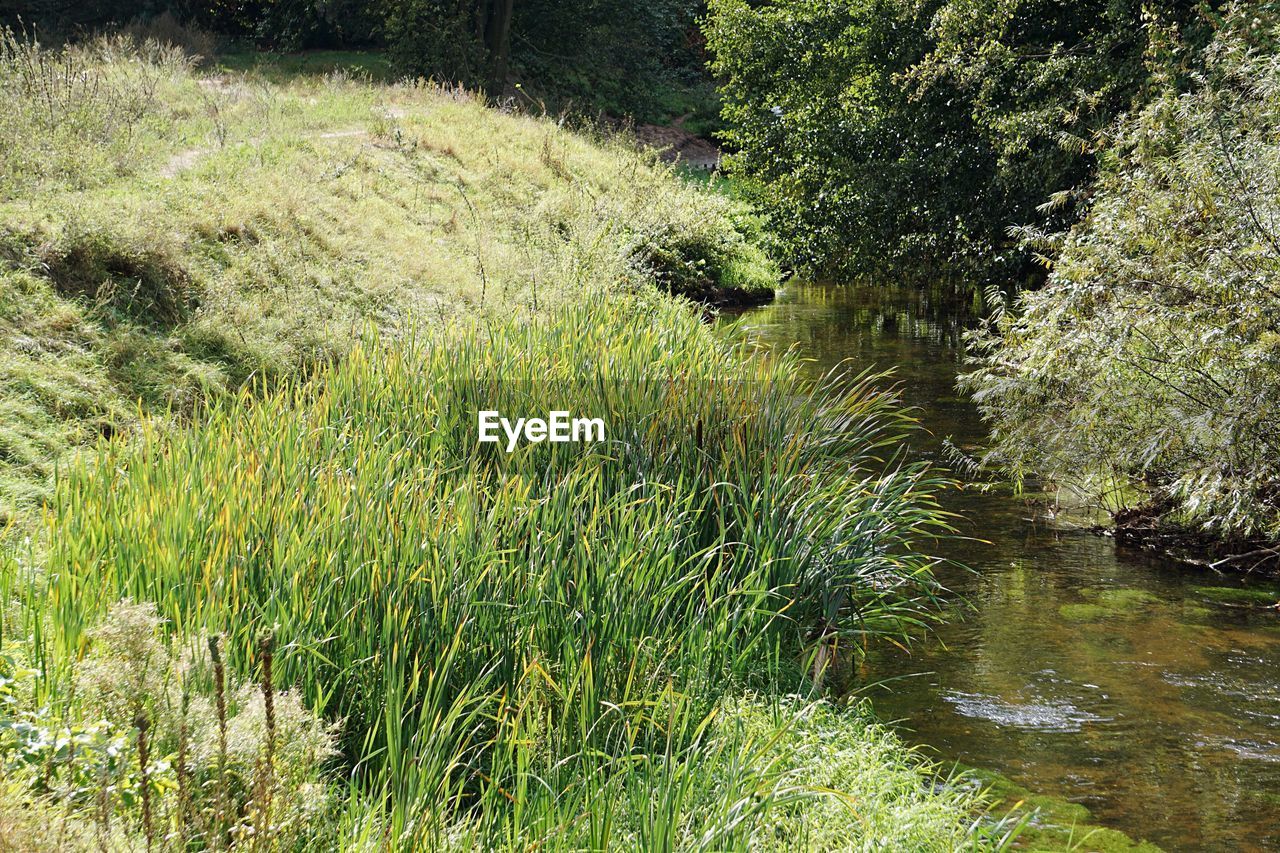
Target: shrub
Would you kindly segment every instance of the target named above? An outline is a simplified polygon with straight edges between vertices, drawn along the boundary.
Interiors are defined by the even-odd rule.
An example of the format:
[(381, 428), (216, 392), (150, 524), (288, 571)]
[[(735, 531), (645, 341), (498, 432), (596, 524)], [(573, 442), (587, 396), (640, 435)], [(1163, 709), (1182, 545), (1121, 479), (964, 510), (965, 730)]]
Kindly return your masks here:
[(1082, 215), (1102, 136), (1118, 115), (1141, 106), (1198, 66), (1216, 14), (1209, 5), (1181, 0), (1139, 3), (1092, 0), (1064, 3), (1035, 0), (924, 0), (920, 2), (785, 0), (711, 0), (707, 34), (723, 93), (726, 138), (734, 151), (728, 166), (751, 184), (759, 201), (769, 210), (796, 263), (830, 275), (912, 275), (920, 280), (948, 273), (1004, 280), (1033, 271), (1028, 254), (1007, 234), (1010, 227), (1034, 222), (1045, 228), (1066, 228)]
[(296, 692), (265, 683), (242, 683), (234, 675), (220, 684), (212, 677), (209, 657), (184, 646), (181, 635), (163, 639), (156, 605), (123, 600), (111, 606), (87, 632), (88, 650), (81, 660), (62, 661), (62, 677), (75, 685), (51, 701), (28, 684), (39, 672), (16, 655), (14, 646), (0, 662), (0, 767), (4, 767), (6, 786), (0, 790), (0, 811), (19, 800), (43, 815), (46, 825), (30, 837), (57, 837), (59, 849), (91, 849), (113, 838), (126, 848), (134, 837), (170, 850), (229, 838), (236, 846), (254, 847), (253, 835), (269, 828), (273, 842), (286, 849), (303, 837), (316, 838), (331, 818), (332, 784), (321, 772), (333, 755), (336, 727), (320, 720), (302, 705)]
[(1168, 94), (1121, 124), (1089, 218), (1064, 237), (1046, 289), (1024, 294), (1016, 308), (976, 336), (977, 370), (964, 378), (993, 426), (994, 446), (990, 459), (1020, 477), (1037, 472), (1118, 504), (1131, 503), (1134, 492), (1152, 503), (1152, 513), (1226, 536), (1280, 536), (1280, 355), (1280, 208), (1280, 149), (1273, 131), (1280, 119), (1280, 65), (1275, 60), (1276, 17), (1242, 4), (1211, 49), (1209, 70), (1192, 93)]
[(171, 10), (166, 9), (158, 15), (150, 17), (138, 17), (121, 29), (121, 33), (143, 47), (149, 44), (177, 47), (194, 62), (207, 62), (213, 59), (219, 47), (219, 37), (213, 32), (206, 30), (191, 22), (179, 20)]
[(83, 186), (100, 182), (104, 173), (123, 172), (139, 164), (157, 128), (170, 117), (163, 102), (189, 73), (190, 60), (179, 48), (148, 42), (140, 46), (124, 36), (105, 38), (54, 50), (18, 38), (10, 31), (0, 27), (0, 89), (6, 101), (0, 112), (0, 200), (7, 200), (48, 180)]

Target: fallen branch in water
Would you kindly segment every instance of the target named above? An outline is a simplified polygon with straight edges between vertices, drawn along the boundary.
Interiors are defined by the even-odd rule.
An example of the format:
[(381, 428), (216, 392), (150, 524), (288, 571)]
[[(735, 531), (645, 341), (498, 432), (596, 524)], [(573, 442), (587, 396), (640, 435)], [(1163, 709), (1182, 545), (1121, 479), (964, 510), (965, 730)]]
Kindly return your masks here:
[(1280, 547), (1273, 546), (1261, 548), (1242, 554), (1229, 556), (1208, 564), (1210, 569), (1217, 569), (1221, 567), (1235, 564), (1254, 557), (1262, 557), (1247, 571), (1251, 571), (1269, 558), (1280, 557)]

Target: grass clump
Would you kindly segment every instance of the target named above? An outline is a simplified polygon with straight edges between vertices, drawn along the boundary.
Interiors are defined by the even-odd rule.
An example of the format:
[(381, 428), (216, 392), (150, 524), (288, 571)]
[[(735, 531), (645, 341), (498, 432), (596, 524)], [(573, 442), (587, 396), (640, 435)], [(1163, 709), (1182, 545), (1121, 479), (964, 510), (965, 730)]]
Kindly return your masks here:
[[(956, 820), (956, 813), (972, 807), (969, 793), (954, 784), (922, 789), (920, 779), (921, 760), (904, 746), (892, 731), (872, 719), (865, 708), (841, 708), (826, 702), (806, 703), (792, 697), (767, 702), (751, 696), (735, 701), (728, 709), (726, 726), (735, 727), (746, 743), (764, 743), (781, 731), (787, 732), (776, 748), (779, 776), (800, 792), (829, 791), (838, 793), (814, 799), (807, 798), (769, 812), (752, 839), (755, 849), (789, 849), (834, 850), (850, 848), (849, 821), (852, 814), (860, 817), (860, 836), (892, 849), (949, 851), (974, 846), (972, 826)], [(876, 808), (863, 809), (866, 802), (877, 802)]]
[[(152, 603), (177, 637), (223, 632), (226, 672), (248, 677), (260, 667), (258, 639), (267, 630), (277, 639), (274, 676), (323, 720), (340, 719), (345, 808), (313, 829), (341, 847), (666, 848), (825, 847), (839, 838), (856, 847), (894, 838), (914, 849), (993, 844), (972, 821), (980, 799), (930, 787), (929, 768), (857, 713), (777, 696), (811, 692), (829, 669), (857, 660), (866, 641), (885, 634), (903, 636), (928, 616), (936, 589), (929, 559), (918, 555), (917, 542), (946, 527), (931, 497), (938, 482), (923, 463), (907, 463), (892, 450), (908, 422), (885, 397), (862, 387), (849, 394), (802, 384), (790, 359), (764, 360), (712, 336), (689, 310), (653, 294), (559, 310), (540, 322), (466, 323), (439, 334), (409, 333), (394, 346), (370, 340), (315, 380), (213, 404), (200, 427), (178, 434), (146, 427), (134, 444), (112, 443), (66, 476), (51, 512), (46, 575), (10, 569), (8, 584), (26, 603), (5, 631), (34, 639), (39, 700), (61, 702), (100, 620), (122, 598)], [(510, 454), (475, 441), (480, 407), (515, 413), (562, 409), (604, 417), (609, 441), (590, 445), (527, 445)]]
[(147, 246), (141, 241), (122, 242), (119, 234), (103, 230), (63, 233), (55, 240), (38, 247), (38, 259), (27, 268), (36, 268), (51, 281), (56, 295), (89, 304), (112, 325), (127, 320), (170, 328), (188, 320), (198, 307), (190, 276), (175, 260), (172, 249)]
[(79, 188), (102, 186), (117, 176), (137, 169), (173, 142), (185, 112), (182, 106), (199, 90), (191, 73), (191, 59), (174, 47), (153, 42), (139, 44), (126, 37), (105, 38), (52, 51), (0, 28), (0, 92), (5, 93), (0, 115), (0, 199), (17, 198), (52, 185)]

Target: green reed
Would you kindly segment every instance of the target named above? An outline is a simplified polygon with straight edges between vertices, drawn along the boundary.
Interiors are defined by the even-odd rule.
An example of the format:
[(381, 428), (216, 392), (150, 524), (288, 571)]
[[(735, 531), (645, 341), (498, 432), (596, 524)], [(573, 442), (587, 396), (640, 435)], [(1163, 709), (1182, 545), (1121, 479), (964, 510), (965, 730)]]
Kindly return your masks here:
[[(352, 789), (344, 844), (403, 846), (565, 846), (599, 849), (621, 840), (648, 849), (742, 847), (768, 812), (784, 814), (811, 795), (780, 768), (778, 743), (799, 716), (784, 714), (761, 734), (744, 733), (726, 714), (726, 703), (750, 690), (811, 693), (827, 670), (853, 661), (869, 636), (907, 637), (930, 610), (936, 585), (916, 542), (947, 528), (932, 496), (941, 480), (895, 450), (911, 421), (865, 379), (851, 388), (799, 380), (792, 357), (760, 357), (706, 332), (692, 312), (658, 299), (638, 298), (571, 309), (543, 322), (461, 326), (442, 336), (369, 341), (317, 380), (214, 405), (200, 428), (177, 432), (148, 427), (134, 444), (110, 443), (63, 479), (49, 517), (47, 584), (30, 584), (29, 614), (50, 697), (61, 695), (60, 671), (84, 649), (86, 627), (121, 597), (154, 602), (181, 635), (224, 634), (227, 665), (249, 675), (260, 665), (257, 637), (273, 634), (275, 682), (299, 687), (312, 709), (344, 722), (344, 765)], [(476, 411), (543, 416), (553, 408), (606, 420), (608, 441), (598, 444), (524, 445), (511, 454), (476, 440)], [(967, 838), (941, 811), (928, 824)]]

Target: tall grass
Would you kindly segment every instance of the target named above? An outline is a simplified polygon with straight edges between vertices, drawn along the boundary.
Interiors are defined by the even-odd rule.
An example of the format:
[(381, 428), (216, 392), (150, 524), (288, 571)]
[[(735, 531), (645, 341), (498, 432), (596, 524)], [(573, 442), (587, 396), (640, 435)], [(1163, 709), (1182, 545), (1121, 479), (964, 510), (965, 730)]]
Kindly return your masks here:
[(27, 518), (49, 498), (53, 469), (63, 456), (105, 434), (131, 432), (138, 409), (182, 418), (207, 397), (237, 390), (249, 378), (283, 378), (316, 370), (344, 355), (367, 322), (391, 338), (412, 315), (420, 323), (446, 323), (461, 317), (534, 315), (592, 293), (661, 288), (703, 298), (769, 294), (779, 271), (757, 244), (758, 226), (739, 204), (694, 189), (626, 141), (578, 134), (551, 120), (487, 109), (479, 98), (419, 81), (384, 84), (343, 75), (289, 74), (267, 57), (249, 73), (196, 69), (177, 51), (108, 38), (52, 51), (0, 33), (0, 515)]
[(126, 37), (103, 38), (53, 51), (0, 27), (0, 90), (6, 97), (0, 112), (0, 200), (53, 181), (80, 188), (133, 168), (153, 152), (168, 123), (157, 119), (167, 101), (176, 100), (184, 86), (190, 87), (190, 59), (178, 49), (154, 42), (138, 43)]
[[(195, 636), (224, 631), (227, 664), (248, 676), (259, 668), (257, 638), (274, 633), (274, 679), (299, 688), (309, 708), (344, 722), (343, 764), (351, 784), (350, 813), (338, 831), (344, 845), (604, 848), (612, 843), (649, 849), (791, 846), (820, 830), (944, 849), (973, 839), (962, 818), (965, 795), (928, 795), (913, 760), (857, 719), (834, 724), (848, 741), (882, 743), (858, 758), (862, 767), (901, 764), (882, 796), (822, 812), (811, 804), (835, 796), (797, 775), (790, 731), (808, 726), (805, 701), (741, 698), (814, 692), (815, 680), (855, 658), (868, 635), (906, 635), (930, 607), (935, 586), (917, 541), (946, 527), (932, 499), (937, 476), (893, 451), (910, 422), (865, 382), (848, 391), (802, 383), (790, 358), (759, 359), (706, 333), (693, 314), (658, 297), (560, 310), (548, 320), (464, 326), (386, 347), (374, 336), (317, 381), (214, 404), (203, 426), (180, 434), (148, 429), (134, 446), (113, 443), (65, 477), (49, 515), (48, 578), (9, 579), (29, 596), (20, 633), (36, 638), (42, 696), (65, 698), (68, 663), (84, 652), (88, 628), (121, 597), (154, 602), (176, 630)], [(476, 440), (476, 412), (483, 408), (521, 417), (561, 409), (606, 420), (604, 444), (524, 445), (511, 454)]]
[[(0, 46), (0, 215), (0, 384), (0, 523), (12, 508), (20, 534), (68, 450), (106, 436), (97, 452), (66, 463), (34, 548), (0, 550), (0, 846), (191, 847), (701, 849), (889, 846), (946, 850), (987, 841), (970, 823), (977, 800), (957, 785), (934, 790), (925, 765), (863, 714), (820, 699), (874, 637), (905, 637), (927, 616), (936, 587), (918, 542), (946, 526), (932, 499), (938, 478), (895, 452), (909, 421), (864, 382), (851, 391), (801, 383), (789, 358), (762, 360), (708, 334), (692, 314), (653, 293), (765, 292), (777, 276), (742, 209), (695, 191), (622, 142), (578, 136), (548, 120), (489, 111), (467, 95), (417, 83), (382, 85), (340, 77), (223, 73), (202, 79), (178, 53), (107, 40), (54, 53), (6, 38)], [(609, 440), (599, 445), (535, 445), (508, 454), (475, 440), (478, 408), (520, 417), (561, 409), (606, 420)]]

